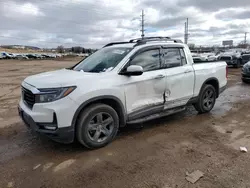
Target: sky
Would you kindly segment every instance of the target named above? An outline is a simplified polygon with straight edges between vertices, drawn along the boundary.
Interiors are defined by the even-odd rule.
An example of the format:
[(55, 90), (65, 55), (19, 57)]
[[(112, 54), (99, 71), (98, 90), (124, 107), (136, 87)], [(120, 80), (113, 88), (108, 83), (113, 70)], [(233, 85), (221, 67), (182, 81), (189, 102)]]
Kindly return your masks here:
[(244, 41), (244, 32), (249, 32), (248, 37), (250, 42), (250, 0), (145, 0), (7, 0), (0, 0), (0, 45), (9, 44), (30, 45), (45, 48), (56, 47), (63, 44), (64, 47), (81, 46), (88, 48), (99, 48), (107, 43), (117, 41), (126, 41), (130, 39), (140, 37), (141, 10), (143, 9), (145, 14), (145, 36), (167, 36), (178, 39), (184, 40), (184, 24), (187, 18), (189, 18), (189, 43), (194, 44), (197, 46), (202, 45), (210, 46), (215, 45), (221, 45), (223, 40), (233, 40), (235, 44)]

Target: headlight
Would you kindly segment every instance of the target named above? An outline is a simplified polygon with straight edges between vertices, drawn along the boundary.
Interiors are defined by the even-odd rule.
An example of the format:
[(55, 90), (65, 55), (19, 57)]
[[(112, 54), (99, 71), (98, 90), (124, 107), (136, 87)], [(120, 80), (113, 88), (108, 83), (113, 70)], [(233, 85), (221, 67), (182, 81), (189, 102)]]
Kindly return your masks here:
[(244, 65), (242, 68), (242, 72), (246, 72), (248, 68), (249, 67)]
[(52, 102), (67, 96), (68, 95), (74, 90), (75, 90), (76, 86), (72, 86), (70, 87), (54, 88), (43, 89), (39, 89), (40, 92), (37, 94), (36, 95), (36, 103), (41, 103)]

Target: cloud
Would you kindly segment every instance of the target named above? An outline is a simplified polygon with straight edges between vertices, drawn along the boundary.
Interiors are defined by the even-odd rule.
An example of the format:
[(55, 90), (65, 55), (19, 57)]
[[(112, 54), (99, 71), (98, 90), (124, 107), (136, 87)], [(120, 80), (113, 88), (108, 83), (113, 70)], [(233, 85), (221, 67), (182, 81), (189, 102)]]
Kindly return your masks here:
[(43, 16), (43, 14), (36, 5), (33, 4), (28, 2), (22, 3), (18, 3), (10, 1), (7, 3), (3, 3), (2, 10), (3, 8), (3, 15), (7, 17), (12, 17), (16, 19), (17, 19), (23, 16)]
[(184, 29), (184, 23), (189, 17), (189, 42), (199, 45), (216, 45), (221, 44), (221, 40), (232, 39), (237, 43), (244, 39), (243, 33), (250, 29), (250, 0), (244, 0), (237, 1), (227, 0), (217, 0), (216, 3), (209, 0), (168, 0), (121, 0), (117, 1), (109, 0), (40, 0), (13, 0), (9, 1), (0, 1), (0, 21), (1, 25), (0, 34), (0, 44), (24, 44), (33, 45), (41, 47), (55, 47), (62, 45), (69, 47), (79, 45), (86, 47), (98, 48), (107, 43), (113, 41), (121, 41), (130, 39), (140, 37), (140, 18), (141, 10), (144, 9), (145, 15), (145, 36), (169, 36), (174, 38), (183, 39)]
[(216, 18), (221, 19), (249, 19), (250, 17), (250, 10), (246, 10), (246, 9), (241, 8), (239, 9), (230, 9), (223, 11), (219, 12), (221, 13), (216, 14)]
[(250, 5), (250, 1), (248, 0), (237, 0), (239, 1), (233, 0), (218, 0), (214, 1), (208, 0), (184, 0), (186, 1), (181, 1), (179, 5), (182, 6), (189, 6), (191, 5), (203, 11), (205, 11), (209, 12), (221, 10), (221, 9), (234, 8), (249, 7)]

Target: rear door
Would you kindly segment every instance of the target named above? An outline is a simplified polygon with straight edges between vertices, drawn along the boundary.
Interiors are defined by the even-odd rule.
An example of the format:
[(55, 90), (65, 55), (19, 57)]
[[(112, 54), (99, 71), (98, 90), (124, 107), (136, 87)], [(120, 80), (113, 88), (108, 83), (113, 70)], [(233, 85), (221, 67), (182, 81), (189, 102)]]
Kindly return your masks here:
[(178, 48), (174, 47), (176, 48), (163, 48), (163, 62), (162, 66), (166, 72), (166, 87), (165, 98), (166, 102), (164, 108), (165, 109), (169, 109), (180, 106), (186, 105), (189, 99), (193, 97), (194, 82), (195, 76), (193, 66), (187, 63), (186, 57), (183, 48)]
[(152, 47), (143, 49), (132, 57), (131, 61), (124, 67), (128, 67), (130, 65), (138, 65), (143, 67), (143, 74), (139, 76), (123, 76), (123, 81), (124, 85), (123, 85), (125, 93), (126, 101), (126, 106), (129, 120), (132, 120), (147, 116), (162, 111), (164, 107), (164, 95), (166, 83), (165, 76), (165, 70), (161, 68), (161, 60), (160, 47)]

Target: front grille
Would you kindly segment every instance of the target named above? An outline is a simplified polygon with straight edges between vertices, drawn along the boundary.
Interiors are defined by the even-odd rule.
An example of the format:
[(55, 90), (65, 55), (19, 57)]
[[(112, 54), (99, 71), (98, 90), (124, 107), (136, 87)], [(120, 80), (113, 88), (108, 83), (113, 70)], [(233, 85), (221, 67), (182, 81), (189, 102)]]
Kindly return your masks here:
[(242, 59), (245, 60), (250, 60), (250, 56), (242, 56)]
[(220, 60), (229, 61), (231, 60), (231, 57), (226, 56), (222, 56), (221, 58), (220, 56)]
[(29, 90), (23, 87), (22, 88), (22, 92), (23, 100), (28, 107), (31, 108), (32, 108), (35, 103), (35, 95)]

